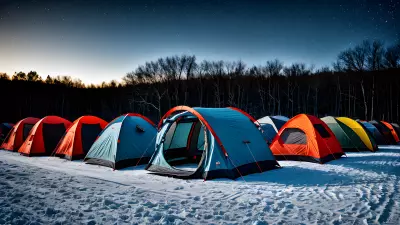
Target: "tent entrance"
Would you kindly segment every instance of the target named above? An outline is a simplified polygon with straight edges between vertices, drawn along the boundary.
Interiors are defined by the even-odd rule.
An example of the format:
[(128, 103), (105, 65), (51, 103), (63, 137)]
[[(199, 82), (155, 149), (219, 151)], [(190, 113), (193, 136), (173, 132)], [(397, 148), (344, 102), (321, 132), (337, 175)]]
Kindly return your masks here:
[(46, 154), (51, 154), (56, 147), (63, 136), (66, 130), (64, 123), (56, 124), (50, 124), (44, 123), (43, 126), (42, 130), (43, 136), (43, 140)]
[(102, 130), (100, 124), (82, 124), (81, 131), (82, 149), (85, 154), (87, 154), (90, 149), (90, 148), (96, 139), (99, 134)]
[(196, 118), (194, 121), (193, 119), (187, 120), (183, 119), (175, 121), (173, 123), (166, 132), (163, 142), (163, 154), (164, 158), (170, 166), (174, 167), (174, 169), (181, 171), (187, 175), (195, 173), (201, 166), (205, 153), (205, 137), (206, 133), (201, 122)]
[(24, 124), (23, 127), (23, 141), (25, 141), (29, 135), (29, 134), (31, 130), (35, 124)]

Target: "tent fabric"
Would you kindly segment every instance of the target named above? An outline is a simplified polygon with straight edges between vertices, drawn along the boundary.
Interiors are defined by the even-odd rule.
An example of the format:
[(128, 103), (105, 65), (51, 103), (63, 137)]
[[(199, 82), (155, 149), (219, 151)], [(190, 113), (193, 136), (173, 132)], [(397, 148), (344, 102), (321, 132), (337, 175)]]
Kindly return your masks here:
[(278, 132), (281, 127), (289, 120), (289, 118), (282, 116), (267, 116), (257, 120), (257, 123), (260, 125), (261, 131), (265, 140), (270, 144)]
[(1, 149), (12, 151), (17, 151), (26, 139), (28, 137), (29, 133), (32, 128), (40, 119), (31, 117), (29, 117), (19, 121), (12, 129), (2, 144), (0, 148)]
[(390, 134), (391, 134), (396, 144), (398, 144), (400, 141), (398, 136), (395, 130), (391, 124), (385, 121), (382, 121), (380, 122), (390, 130)]
[(3, 140), (6, 138), (12, 129), (14, 125), (15, 124), (9, 123), (1, 123), (0, 126), (0, 139)]
[(373, 137), (356, 121), (352, 119), (345, 117), (338, 117), (337, 120), (343, 123), (354, 131), (361, 140), (363, 144), (367, 147), (367, 149), (371, 151), (375, 151), (378, 150), (377, 144), (376, 143)]
[(373, 137), (367, 133), (361, 125), (356, 121), (349, 118), (343, 117), (333, 118), (335, 117), (325, 117), (320, 120), (325, 122), (335, 135), (341, 146), (344, 151), (377, 151), (377, 146)]
[[(146, 168), (147, 170), (157, 174), (176, 177), (184, 179), (199, 178), (207, 179), (224, 178), (236, 179), (238, 177), (253, 173), (261, 172), (280, 167), (275, 159), (257, 127), (254, 123), (256, 121), (250, 115), (234, 108), (192, 108), (185, 106), (178, 106), (168, 111), (161, 120), (159, 124), (159, 131), (156, 140), (156, 150)], [(179, 159), (179, 163), (191, 162), (192, 157), (197, 158), (198, 166), (194, 171), (187, 171), (175, 168), (174, 165), (178, 164), (177, 159)], [(185, 146), (180, 145), (173, 148), (175, 136), (187, 140), (183, 136), (189, 136), (188, 140), (197, 140), (197, 144), (191, 141), (187, 141)], [(178, 127), (186, 123), (190, 124), (182, 126), (182, 132), (176, 133)], [(203, 149), (198, 149), (199, 143), (204, 141)], [(189, 132), (194, 129), (201, 127), (198, 132)], [(192, 151), (186, 150), (196, 148)]]
[(373, 120), (369, 122), (376, 127), (382, 135), (383, 136), (385, 140), (388, 145), (395, 145), (396, 143), (396, 142), (389, 128), (382, 123), (382, 122), (374, 120)]
[(400, 126), (396, 123), (391, 123), (391, 124), (397, 135), (398, 136), (400, 137)]
[(299, 114), (288, 121), (280, 130), (270, 146), (272, 152), (278, 160), (293, 160), (323, 163), (327, 162), (331, 160), (340, 158), (344, 153), (339, 143), (334, 134), (323, 121), (314, 116), (303, 114)]
[(87, 164), (94, 164), (106, 166), (115, 169), (119, 169), (130, 166), (147, 163), (154, 151), (155, 139), (157, 131), (153, 122), (147, 118), (139, 114), (133, 113), (129, 113), (118, 117), (108, 124), (100, 134), (91, 147), (84, 160)]
[(32, 156), (47, 155), (51, 155), (51, 154), (57, 146), (58, 143), (64, 135), (66, 130), (70, 127), (72, 123), (67, 120), (57, 116), (46, 116), (37, 122), (32, 128), (27, 138), (21, 146), (18, 151), (20, 153), (23, 155)]
[(67, 131), (55, 150), (55, 155), (71, 160), (78, 159), (83, 159), (86, 155), (92, 145), (101, 131), (107, 126), (107, 122), (97, 117), (93, 116), (82, 116), (73, 122), (73, 123)]
[(385, 139), (376, 127), (370, 123), (365, 121), (358, 121), (358, 122), (364, 129), (370, 135), (374, 138), (376, 144), (379, 145), (384, 145), (388, 144)]

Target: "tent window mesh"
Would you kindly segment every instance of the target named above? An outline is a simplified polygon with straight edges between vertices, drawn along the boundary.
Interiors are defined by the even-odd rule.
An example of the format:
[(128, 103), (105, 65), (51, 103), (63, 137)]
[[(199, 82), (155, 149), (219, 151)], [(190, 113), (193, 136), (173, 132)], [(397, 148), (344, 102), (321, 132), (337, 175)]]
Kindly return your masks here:
[(330, 136), (329, 132), (328, 132), (322, 124), (314, 124), (314, 127), (318, 132), (321, 136), (323, 138), (329, 138)]
[(287, 128), (282, 132), (281, 136), (280, 136), (284, 144), (300, 144), (304, 145), (307, 144), (307, 139), (306, 135), (301, 129), (295, 128)]
[(174, 132), (171, 143), (169, 148), (171, 149), (178, 148), (183, 148), (187, 146), (188, 137), (193, 123), (178, 123)]

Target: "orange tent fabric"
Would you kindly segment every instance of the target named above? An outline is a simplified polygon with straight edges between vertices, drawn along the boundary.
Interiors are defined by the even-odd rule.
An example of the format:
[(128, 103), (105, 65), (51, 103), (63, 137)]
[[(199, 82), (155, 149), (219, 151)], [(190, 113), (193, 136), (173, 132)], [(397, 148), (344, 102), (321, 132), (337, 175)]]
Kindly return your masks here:
[(31, 156), (44, 155), (50, 155), (56, 147), (58, 143), (64, 135), (65, 131), (69, 128), (72, 123), (67, 120), (57, 116), (46, 116), (36, 123), (32, 129), (29, 135), (22, 145), (17, 151), (23, 155)]
[(383, 121), (381, 121), (390, 131), (393, 137), (397, 144), (398, 143), (400, 142), (400, 140), (395, 130), (391, 124), (387, 122)]
[(80, 159), (84, 158), (100, 132), (106, 127), (108, 123), (102, 119), (94, 116), (82, 116), (73, 122), (73, 123), (63, 138), (58, 145), (55, 151), (55, 155), (71, 160), (76, 159)]
[(17, 151), (29, 135), (30, 131), (32, 128), (40, 119), (31, 117), (29, 117), (19, 121), (13, 128), (8, 135), (2, 144), (0, 148), (3, 149), (11, 151)]
[(320, 163), (324, 163), (334, 159), (340, 158), (344, 153), (338, 141), (333, 133), (323, 121), (314, 116), (303, 114), (299, 114), (291, 119), (279, 130), (278, 134), (273, 141), (270, 147), (273, 153), (278, 160), (293, 160), (315, 162)]

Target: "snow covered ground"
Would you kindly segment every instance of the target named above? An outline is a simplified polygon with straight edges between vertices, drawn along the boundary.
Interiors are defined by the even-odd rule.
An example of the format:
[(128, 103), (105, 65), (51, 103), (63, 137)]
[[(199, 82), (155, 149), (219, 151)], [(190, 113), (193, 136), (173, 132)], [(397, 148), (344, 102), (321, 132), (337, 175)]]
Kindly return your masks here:
[(400, 224), (400, 147), (382, 147), (379, 152), (348, 153), (348, 157), (322, 165), (305, 162), (279, 161), (284, 168), (246, 176), (235, 181), (222, 179), (203, 182), (203, 180), (181, 180), (149, 174), (143, 166), (116, 171), (103, 167), (85, 164), (80, 161), (69, 162), (58, 158), (42, 157), (24, 157), (15, 153), (0, 151), (0, 224), (179, 224), (361, 224)]

